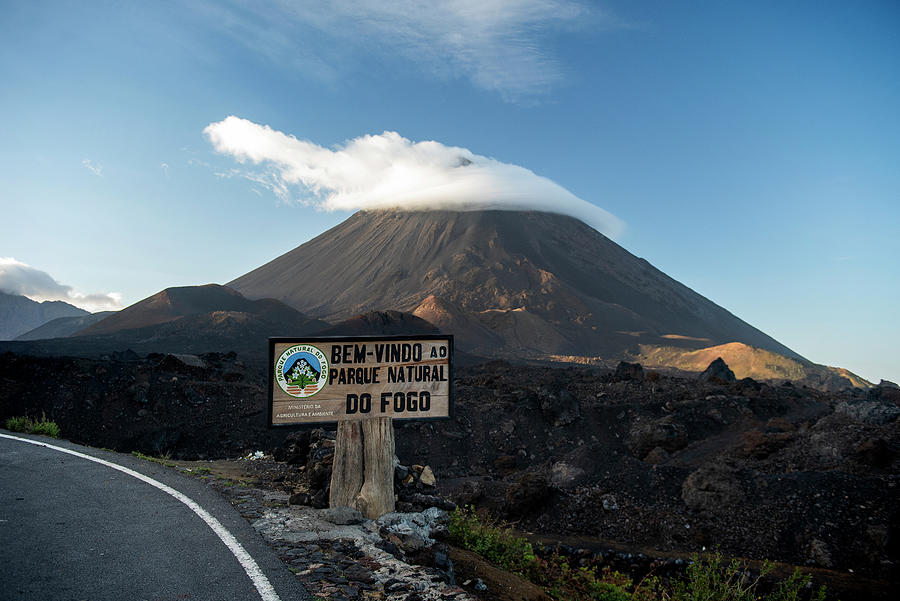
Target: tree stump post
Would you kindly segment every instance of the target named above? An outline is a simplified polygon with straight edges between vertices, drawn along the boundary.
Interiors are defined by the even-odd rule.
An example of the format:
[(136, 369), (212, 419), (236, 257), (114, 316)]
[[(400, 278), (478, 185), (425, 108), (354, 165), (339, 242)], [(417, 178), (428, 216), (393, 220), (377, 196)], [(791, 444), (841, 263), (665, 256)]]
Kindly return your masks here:
[(329, 501), (330, 507), (346, 506), (356, 508), (367, 518), (375, 519), (394, 510), (393, 461), (395, 450), (393, 425), (390, 416), (356, 421), (345, 420), (338, 423)]
[(356, 497), (363, 484), (364, 478), (363, 440), (362, 423), (358, 421), (345, 421), (338, 421), (329, 499), (329, 507), (355, 507)]

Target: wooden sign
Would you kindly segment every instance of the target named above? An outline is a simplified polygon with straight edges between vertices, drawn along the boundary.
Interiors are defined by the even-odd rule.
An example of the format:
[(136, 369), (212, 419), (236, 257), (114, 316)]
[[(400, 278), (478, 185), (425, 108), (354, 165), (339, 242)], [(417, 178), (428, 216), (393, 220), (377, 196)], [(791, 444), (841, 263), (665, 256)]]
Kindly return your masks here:
[(453, 337), (448, 335), (422, 336), (269, 338), (269, 424), (275, 426), (387, 417), (395, 419), (437, 419), (450, 417), (452, 409), (452, 369)]

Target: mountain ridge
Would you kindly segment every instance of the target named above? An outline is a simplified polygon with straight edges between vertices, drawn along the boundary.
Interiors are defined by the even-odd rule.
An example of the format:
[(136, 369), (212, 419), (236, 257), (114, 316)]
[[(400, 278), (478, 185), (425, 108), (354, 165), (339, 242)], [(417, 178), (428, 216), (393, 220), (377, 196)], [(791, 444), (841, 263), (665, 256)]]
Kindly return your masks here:
[(0, 340), (11, 340), (59, 317), (90, 316), (89, 312), (62, 301), (49, 301), (37, 302), (25, 296), (12, 294), (0, 291)]

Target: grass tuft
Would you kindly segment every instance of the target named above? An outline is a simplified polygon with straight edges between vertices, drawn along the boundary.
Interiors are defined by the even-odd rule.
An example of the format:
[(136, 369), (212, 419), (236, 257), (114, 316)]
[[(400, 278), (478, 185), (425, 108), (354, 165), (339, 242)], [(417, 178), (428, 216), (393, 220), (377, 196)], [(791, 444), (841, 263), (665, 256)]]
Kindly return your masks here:
[(175, 462), (169, 461), (167, 457), (163, 458), (159, 458), (146, 455), (138, 451), (132, 451), (132, 455), (141, 459), (168, 467), (177, 467)]
[(5, 425), (6, 429), (16, 432), (42, 435), (54, 438), (59, 438), (60, 432), (59, 426), (53, 421), (47, 420), (46, 415), (42, 413), (41, 420), (34, 420), (26, 416), (11, 417), (6, 420)]

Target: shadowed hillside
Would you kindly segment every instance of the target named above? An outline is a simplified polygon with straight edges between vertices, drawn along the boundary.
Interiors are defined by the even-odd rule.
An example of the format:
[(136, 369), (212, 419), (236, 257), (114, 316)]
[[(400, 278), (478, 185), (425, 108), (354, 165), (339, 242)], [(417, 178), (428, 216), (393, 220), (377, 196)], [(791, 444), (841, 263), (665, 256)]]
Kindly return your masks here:
[(52, 320), (15, 338), (15, 340), (23, 341), (48, 339), (66, 337), (71, 335), (112, 315), (115, 311), (104, 311), (85, 315), (66, 317), (60, 317)]
[(249, 300), (234, 290), (217, 284), (210, 284), (201, 286), (192, 286), (168, 288), (128, 307), (91, 326), (77, 332), (77, 336), (88, 336), (110, 334), (171, 322), (188, 316), (201, 315), (219, 311), (235, 312), (252, 314), (274, 322), (281, 320), (292, 320), (296, 318), (296, 311), (272, 299)]

